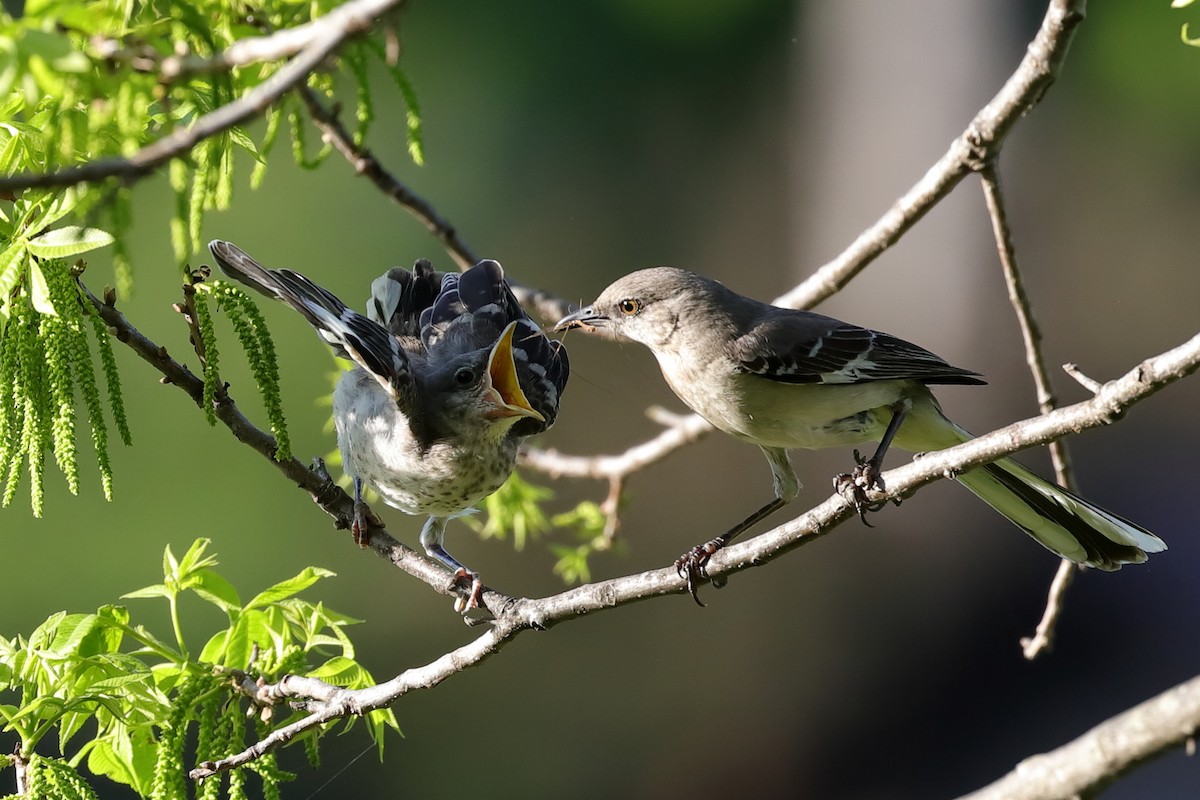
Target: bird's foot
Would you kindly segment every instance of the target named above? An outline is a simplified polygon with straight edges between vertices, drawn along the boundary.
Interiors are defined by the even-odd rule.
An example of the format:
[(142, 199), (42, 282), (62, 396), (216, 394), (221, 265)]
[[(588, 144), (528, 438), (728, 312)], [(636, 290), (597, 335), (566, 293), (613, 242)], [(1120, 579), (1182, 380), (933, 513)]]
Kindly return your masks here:
[(700, 581), (708, 577), (705, 570), (705, 566), (713, 554), (722, 548), (725, 544), (724, 539), (718, 538), (694, 547), (679, 557), (675, 562), (676, 573), (687, 580), (687, 589), (698, 606), (705, 607), (704, 603), (698, 598), (698, 586)]
[(838, 474), (833, 480), (834, 490), (850, 503), (865, 526), (874, 527), (867, 521), (866, 513), (878, 511), (884, 507), (886, 500), (869, 500), (868, 492), (885, 490), (878, 464), (872, 459), (865, 459), (856, 449), (854, 455), (856, 466), (851, 472)]
[(351, 530), (353, 541), (361, 548), (367, 548), (369, 540), (371, 527), (383, 527), (382, 520), (371, 510), (366, 502), (359, 500), (354, 503)]
[(480, 608), (484, 585), (477, 573), (468, 570), (461, 566), (453, 575), (450, 582), (450, 590), (456, 590), (462, 582), (469, 582), (470, 588), (465, 597), (460, 596), (455, 599), (454, 608), (457, 613), (464, 614), (471, 610)]

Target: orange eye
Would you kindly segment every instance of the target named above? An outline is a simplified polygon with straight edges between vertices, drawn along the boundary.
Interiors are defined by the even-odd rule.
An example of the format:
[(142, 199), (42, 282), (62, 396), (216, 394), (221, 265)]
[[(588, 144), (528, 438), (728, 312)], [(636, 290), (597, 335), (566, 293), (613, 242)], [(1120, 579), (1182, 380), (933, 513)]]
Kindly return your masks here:
[(629, 298), (623, 300), (618, 303), (618, 309), (624, 316), (634, 316), (642, 310), (643, 306), (641, 302), (635, 299)]

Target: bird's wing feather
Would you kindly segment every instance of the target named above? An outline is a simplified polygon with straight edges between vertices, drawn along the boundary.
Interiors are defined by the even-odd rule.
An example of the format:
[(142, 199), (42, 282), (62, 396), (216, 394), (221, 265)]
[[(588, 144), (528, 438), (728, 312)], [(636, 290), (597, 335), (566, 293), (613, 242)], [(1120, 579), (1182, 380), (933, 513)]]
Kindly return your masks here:
[(374, 377), (379, 384), (398, 400), (411, 389), (412, 379), (409, 358), (396, 338), (378, 323), (348, 308), (340, 299), (302, 275), (287, 269), (267, 269), (235, 245), (219, 240), (210, 243), (209, 248), (222, 270), (229, 276), (262, 293), (280, 300), (302, 314), (323, 338), (342, 355), (353, 360)]
[(952, 366), (930, 351), (888, 334), (845, 323), (819, 314), (775, 308), (772, 313), (761, 318), (731, 343), (731, 354), (742, 371), (785, 383), (835, 383), (840, 384), (887, 380), (915, 380), (925, 383), (980, 384), (984, 382), (977, 373)]
[(367, 317), (385, 327), (396, 337), (418, 337), (420, 330), (420, 317), (423, 311), (433, 305), (437, 297), (444, 276), (436, 272), (428, 260), (418, 258), (411, 271), (399, 267), (393, 268), (373, 281), (371, 287), (371, 296), (367, 305)]

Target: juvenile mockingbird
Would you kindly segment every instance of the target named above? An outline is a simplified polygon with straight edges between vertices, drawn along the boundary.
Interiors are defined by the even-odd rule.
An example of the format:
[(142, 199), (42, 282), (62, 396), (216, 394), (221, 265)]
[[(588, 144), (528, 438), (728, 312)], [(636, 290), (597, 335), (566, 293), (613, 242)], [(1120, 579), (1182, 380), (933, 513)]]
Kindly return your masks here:
[(364, 543), (372, 516), (361, 497), (364, 482), (376, 490), (386, 503), (411, 515), (429, 515), (419, 538), (426, 552), (453, 570), (452, 586), (463, 579), (471, 584), (465, 600), (456, 604), (462, 611), (477, 607), (484, 587), (478, 575), (450, 556), (443, 544), (447, 520), (469, 512), (472, 506), (495, 491), (511, 475), (520, 441), (553, 425), (569, 373), (567, 353), (559, 342), (549, 340), (527, 316), (505, 282), (500, 263), (486, 259), (463, 273), (436, 274), (427, 260), (418, 260), (411, 272), (396, 267), (373, 282), (367, 318), (347, 308), (339, 299), (295, 271), (266, 269), (233, 244), (216, 239), (208, 247), (227, 275), (298, 310), (339, 355), (356, 363), (340, 377), (333, 394), (333, 415), (345, 472), (353, 479), (355, 502), (353, 530), (357, 542)]
[[(857, 469), (834, 479), (839, 493), (851, 495), (860, 516), (879, 507), (867, 502), (866, 489), (878, 488), (881, 463), (890, 444), (916, 452), (942, 449), (971, 439), (971, 435), (945, 417), (927, 384), (984, 384), (978, 373), (951, 366), (933, 353), (901, 339), (814, 313), (777, 307), (739, 295), (717, 282), (678, 268), (662, 267), (637, 271), (608, 286), (594, 303), (562, 319), (554, 329), (604, 327), (651, 349), (667, 382), (681, 400), (718, 429), (760, 447), (772, 470), (775, 498), (726, 533), (685, 553), (675, 564), (697, 603), (696, 584), (709, 557), (733, 538), (795, 498), (801, 486), (787, 456), (789, 448), (820, 448), (879, 441), (873, 457), (864, 460), (855, 452)], [(1107, 570), (1146, 560), (1146, 553), (1163, 551), (1167, 545), (1148, 531), (1038, 477), (1008, 458), (968, 470), (957, 477), (962, 484), (1048, 549), (1072, 561)]]

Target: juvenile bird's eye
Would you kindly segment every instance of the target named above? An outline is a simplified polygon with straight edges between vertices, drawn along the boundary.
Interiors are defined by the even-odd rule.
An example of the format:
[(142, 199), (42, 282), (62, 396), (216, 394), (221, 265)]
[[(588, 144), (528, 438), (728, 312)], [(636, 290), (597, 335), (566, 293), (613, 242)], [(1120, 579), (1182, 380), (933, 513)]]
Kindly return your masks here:
[(626, 316), (634, 316), (642, 310), (643, 306), (639, 300), (631, 298), (627, 298), (618, 303), (618, 308), (621, 313)]
[(454, 376), (455, 382), (460, 386), (468, 386), (474, 382), (475, 378), (475, 374), (470, 368), (462, 367), (457, 370)]

